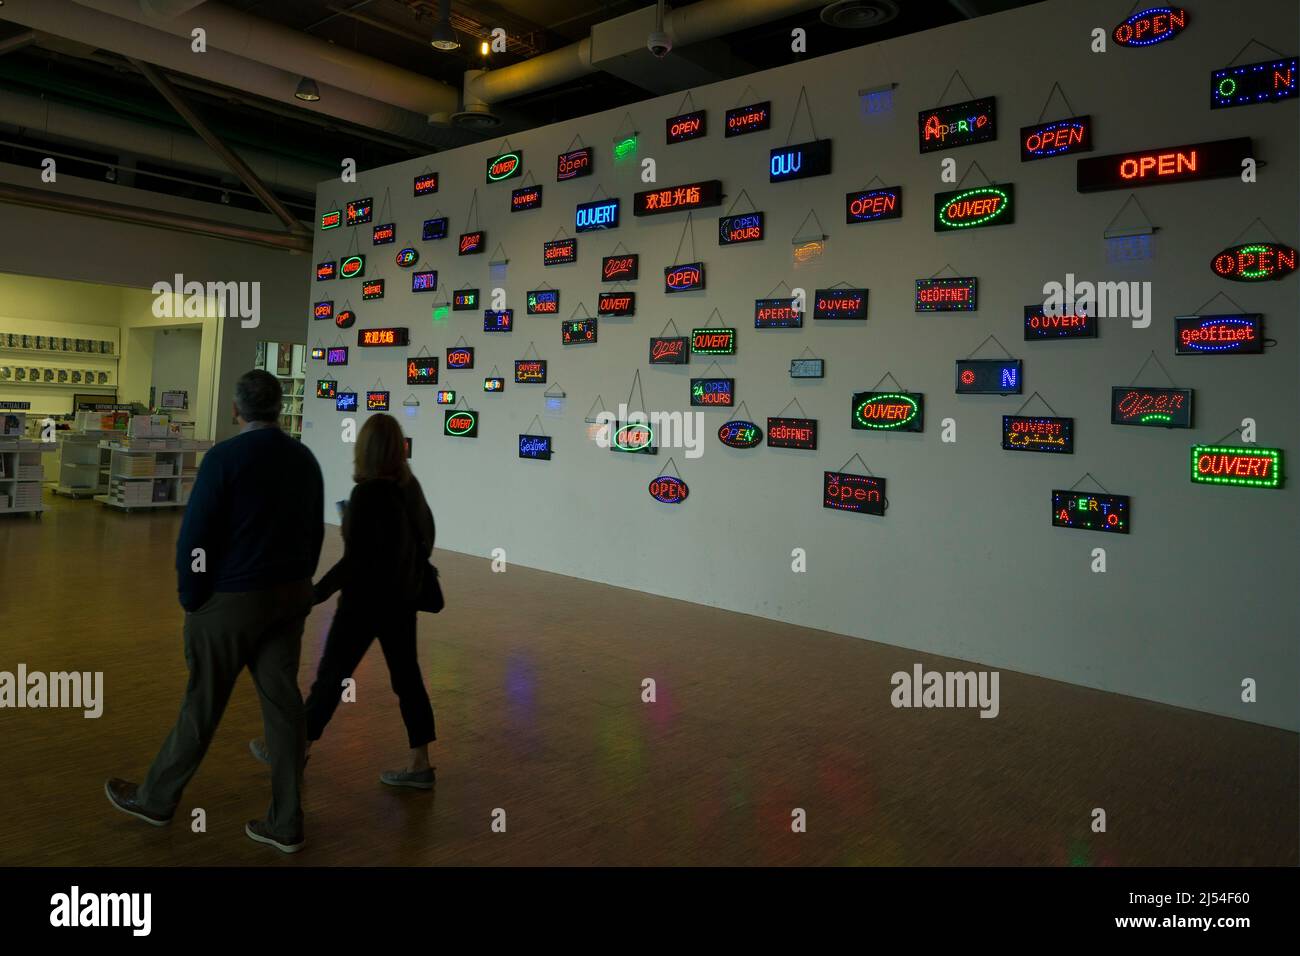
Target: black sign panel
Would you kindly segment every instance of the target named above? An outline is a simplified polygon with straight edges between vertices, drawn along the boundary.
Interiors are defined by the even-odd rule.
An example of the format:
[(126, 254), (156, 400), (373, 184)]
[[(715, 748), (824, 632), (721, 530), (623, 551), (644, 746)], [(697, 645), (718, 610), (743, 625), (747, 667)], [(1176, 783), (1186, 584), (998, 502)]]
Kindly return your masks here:
[(650, 190), (636, 193), (634, 197), (634, 216), (639, 217), (701, 208), (720, 205), (722, 198), (721, 181), (715, 179)]
[(1076, 187), (1079, 192), (1125, 189), (1171, 183), (1240, 176), (1243, 160), (1253, 156), (1252, 142), (1249, 136), (1187, 145), (1139, 150), (1078, 160), (1076, 171)]
[(831, 140), (825, 139), (771, 149), (769, 161), (769, 183), (792, 181), (824, 175), (831, 173)]
[(966, 359), (956, 361), (956, 394), (1018, 394), (1022, 392), (1023, 382), (1022, 360), (1014, 359)]
[(1116, 386), (1112, 388), (1111, 413), (1111, 424), (1174, 428), (1190, 428), (1192, 421), (1192, 389), (1133, 386)]
[(1014, 415), (1002, 416), (1002, 446), (1003, 450), (1065, 454), (1073, 454), (1073, 418), (1053, 417), (1033, 417)]
[(919, 151), (923, 153), (960, 147), (990, 141), (996, 138), (996, 106), (994, 97), (986, 97), (918, 112)]

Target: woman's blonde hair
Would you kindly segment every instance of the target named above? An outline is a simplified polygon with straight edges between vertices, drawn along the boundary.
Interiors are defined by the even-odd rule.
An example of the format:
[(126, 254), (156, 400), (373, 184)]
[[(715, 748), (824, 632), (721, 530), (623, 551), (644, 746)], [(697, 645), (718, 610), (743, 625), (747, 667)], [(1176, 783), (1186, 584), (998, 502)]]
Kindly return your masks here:
[(354, 481), (358, 483), (377, 478), (385, 478), (404, 484), (409, 481), (411, 473), (406, 462), (405, 441), (400, 425), (391, 415), (380, 413), (371, 415), (362, 428), (356, 442), (354, 460)]

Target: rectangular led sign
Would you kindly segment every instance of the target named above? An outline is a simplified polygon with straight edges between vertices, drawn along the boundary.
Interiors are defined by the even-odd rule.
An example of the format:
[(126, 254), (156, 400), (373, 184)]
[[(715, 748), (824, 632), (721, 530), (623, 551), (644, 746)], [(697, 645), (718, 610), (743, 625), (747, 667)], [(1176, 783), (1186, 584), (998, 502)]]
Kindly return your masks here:
[(974, 277), (956, 277), (952, 278), (916, 279), (915, 312), (974, 311), (977, 307), (978, 280)]
[(575, 231), (582, 232), (616, 228), (619, 224), (620, 199), (612, 198), (577, 204), (575, 214)]
[(540, 460), (550, 460), (552, 453), (552, 441), (551, 436), (541, 435), (533, 435), (519, 434), (518, 458)]
[(716, 179), (639, 192), (634, 195), (634, 216), (638, 217), (720, 205), (723, 195), (720, 181)]
[(344, 279), (363, 277), (365, 272), (366, 259), (365, 255), (354, 254), (346, 257), (342, 260), (339, 266), (339, 276)]
[(436, 356), (413, 356), (407, 358), (406, 369), (406, 380), (408, 385), (437, 384), (438, 380), (438, 360)]
[(632, 316), (635, 312), (635, 293), (629, 292), (599, 292), (597, 302), (597, 316)]
[(411, 275), (411, 292), (421, 292), (436, 291), (438, 287), (438, 274), (436, 270), (413, 272)]
[(817, 420), (776, 417), (768, 417), (767, 422), (767, 446), (772, 447), (812, 450), (817, 449)]
[(690, 405), (696, 407), (734, 406), (734, 378), (691, 378), (690, 383)]
[(704, 266), (702, 262), (695, 262), (671, 266), (664, 269), (664, 292), (671, 293), (701, 290), (705, 288), (705, 277)]
[(1211, 73), (1211, 109), (1218, 109), (1280, 101), (1296, 96), (1300, 61), (1295, 56), (1278, 60), (1265, 61), (1224, 68)]
[(1283, 482), (1282, 465), (1282, 453), (1280, 449), (1257, 447), (1194, 445), (1191, 450), (1191, 480), (1195, 483), (1223, 484), (1267, 488), (1279, 488)]
[(851, 427), (856, 430), (911, 432), (923, 432), (923, 393), (866, 391), (853, 394), (851, 404)]
[(512, 189), (510, 203), (510, 212), (515, 212), (531, 210), (542, 206), (542, 188), (539, 184)]
[(1116, 386), (1112, 388), (1111, 409), (1111, 424), (1174, 428), (1190, 428), (1192, 421), (1192, 390), (1188, 389), (1130, 386)]
[(1015, 220), (1014, 186), (1010, 184), (1000, 184), (936, 193), (934, 199), (934, 232), (956, 231), (1011, 223)]
[(368, 411), (389, 411), (389, 391), (380, 391), (372, 390), (366, 392), (367, 403), (366, 407)]
[(1124, 189), (1180, 182), (1239, 176), (1242, 169), (1242, 160), (1253, 157), (1252, 140), (1248, 137), (1235, 138), (1180, 146), (1158, 148), (1079, 159), (1076, 169), (1076, 187), (1078, 192)]
[(438, 192), (439, 182), (437, 173), (424, 173), (414, 177), (413, 182), (413, 196), (423, 196), (432, 194)]
[(332, 320), (334, 316), (334, 302), (331, 300), (315, 302), (313, 309), (313, 316), (314, 320)]
[(424, 220), (422, 228), (422, 240), (427, 241), (431, 241), (445, 239), (448, 234), (448, 217), (440, 217), (432, 219)]
[(504, 333), (512, 332), (513, 327), (513, 309), (506, 309), (502, 310), (484, 310), (483, 332)]
[(505, 379), (501, 377), (485, 377), (483, 387), (484, 392), (504, 392)]
[(700, 354), (735, 354), (736, 348), (736, 330), (732, 328), (715, 328), (708, 327), (693, 329), (690, 352)]
[(791, 378), (823, 378), (825, 373), (824, 359), (818, 358), (799, 358), (791, 361), (789, 374)]
[(795, 307), (795, 298), (761, 299), (755, 300), (754, 323), (756, 329), (803, 327), (803, 315)]
[(322, 379), (317, 382), (316, 394), (318, 398), (335, 398), (337, 391), (337, 380), (332, 380)]
[(485, 182), (492, 183), (513, 178), (522, 174), (522, 151), (506, 152), (490, 158), (486, 162)]
[(436, 394), (436, 404), (443, 405), (455, 404), (456, 400), (456, 394), (454, 390), (439, 390)]
[(573, 238), (567, 238), (558, 240), (549, 241), (544, 243), (543, 266), (576, 262), (577, 240)]
[(547, 380), (547, 360), (533, 359), (523, 359), (514, 361), (514, 382), (522, 384), (544, 384)]
[(373, 214), (373, 198), (365, 198), (348, 202), (346, 208), (346, 225), (353, 226), (371, 221)]
[(994, 140), (996, 136), (996, 111), (995, 98), (987, 97), (922, 111), (918, 113), (919, 152), (923, 153), (966, 146)]
[(315, 277), (317, 281), (331, 280), (337, 278), (337, 264), (335, 260), (319, 262), (316, 266)]
[(1097, 337), (1097, 327), (1095, 317), (1087, 314), (1080, 308), (1069, 314), (1049, 315), (1041, 304), (1024, 306), (1024, 340)]
[(593, 170), (593, 150), (590, 146), (557, 155), (556, 181), (560, 182), (590, 175)]
[(1020, 157), (1022, 162), (1026, 162), (1092, 150), (1092, 123), (1089, 114), (1032, 126), (1020, 128)]
[(343, 214), (341, 210), (335, 209), (322, 214), (320, 218), (320, 229), (323, 231), (332, 229), (341, 226)]
[(706, 111), (702, 109), (666, 119), (666, 144), (671, 145), (702, 137), (707, 134), (706, 119)]
[(478, 437), (478, 412), (469, 410), (445, 409), (444, 414), (444, 435), (450, 437), (474, 438)]
[(461, 289), (453, 292), (452, 301), (452, 307), (453, 311), (472, 311), (477, 310), (479, 302), (479, 289)]
[(769, 182), (773, 183), (791, 181), (825, 175), (831, 173), (831, 140), (825, 139), (789, 146), (776, 147), (770, 150), (769, 169)]
[(362, 300), (376, 300), (384, 297), (385, 291), (385, 279), (371, 279), (365, 281), (362, 286)]
[(688, 364), (689, 356), (688, 339), (684, 337), (655, 337), (650, 339), (649, 352), (649, 365), (667, 365)]
[(326, 349), (322, 347), (312, 347), (310, 355), (311, 360), (317, 361), (326, 359)]
[(454, 346), (446, 348), (445, 360), (447, 369), (470, 369), (474, 368), (474, 347), (458, 347)]
[(763, 240), (765, 232), (764, 212), (753, 212), (744, 214), (719, 217), (719, 231), (718, 244), (722, 246)]
[(366, 347), (381, 346), (405, 346), (409, 344), (409, 330), (405, 327), (391, 327), (387, 328), (364, 329), (358, 330), (358, 346)]
[(459, 239), (458, 255), (482, 254), (486, 240), (484, 231), (480, 230), (460, 235)]
[(724, 136), (728, 138), (769, 129), (771, 120), (771, 103), (769, 101), (738, 107), (726, 111)]
[(395, 223), (388, 223), (374, 226), (372, 232), (372, 244), (374, 245), (394, 243), (395, 239)]
[(562, 325), (562, 345), (595, 343), (597, 339), (597, 321), (594, 317), (589, 319), (564, 321)]
[(869, 222), (902, 218), (901, 186), (892, 186), (846, 193), (845, 218), (846, 224)]
[(358, 410), (358, 393), (354, 392), (338, 392), (335, 397), (336, 407), (336, 411), (343, 412), (354, 412)]
[(824, 471), (823, 507), (872, 515), (883, 516), (885, 512), (886, 479), (879, 477)]
[(639, 254), (625, 254), (623, 255), (608, 256), (602, 258), (601, 281), (608, 282), (637, 279), (639, 274)]
[(867, 314), (868, 289), (815, 289), (813, 316), (814, 320), (866, 320)]
[(1184, 355), (1217, 354), (1257, 354), (1263, 351), (1263, 332), (1262, 313), (1237, 313), (1212, 315), (1187, 315), (1175, 317), (1175, 354)]
[(617, 452), (647, 454), (657, 454), (658, 449), (654, 442), (653, 426), (643, 421), (635, 422), (615, 422), (610, 441), (611, 450)]
[(1076, 529), (1128, 534), (1131, 521), (1129, 496), (1080, 492), (1067, 490), (1052, 490), (1052, 526)]
[(1031, 417), (1013, 415), (1002, 417), (1002, 449), (1014, 451), (1068, 454), (1073, 454), (1073, 418), (1051, 417)]
[(348, 347), (331, 347), (326, 350), (326, 360), (327, 366), (346, 366), (348, 363)]
[(526, 312), (531, 315), (542, 314), (558, 314), (560, 297), (559, 290), (551, 289), (531, 290), (526, 293)]
[(956, 394), (1018, 394), (1022, 392), (1023, 376), (1022, 360), (1009, 359), (966, 359), (956, 361)]

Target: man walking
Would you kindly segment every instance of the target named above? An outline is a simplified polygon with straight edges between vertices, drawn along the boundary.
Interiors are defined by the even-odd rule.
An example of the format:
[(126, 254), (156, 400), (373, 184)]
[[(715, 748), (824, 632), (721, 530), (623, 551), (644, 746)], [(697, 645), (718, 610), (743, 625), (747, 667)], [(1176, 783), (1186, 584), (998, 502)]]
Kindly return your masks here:
[(319, 467), (310, 450), (278, 429), (282, 393), (278, 381), (264, 370), (245, 372), (236, 384), (234, 410), (242, 428), (238, 435), (218, 444), (204, 455), (179, 534), (176, 563), (180, 604), (185, 608), (184, 645), (189, 677), (178, 719), (140, 786), (115, 777), (104, 785), (108, 798), (119, 809), (157, 827), (170, 822), (184, 790), (209, 747), (240, 671), (249, 668), (260, 698), (272, 773), (272, 801), (266, 819), (248, 822), (246, 835), (290, 854), (304, 847), (300, 794), (305, 738), (303, 703), (297, 680), (303, 625), (312, 605), (312, 581), (323, 539), (323, 483)]

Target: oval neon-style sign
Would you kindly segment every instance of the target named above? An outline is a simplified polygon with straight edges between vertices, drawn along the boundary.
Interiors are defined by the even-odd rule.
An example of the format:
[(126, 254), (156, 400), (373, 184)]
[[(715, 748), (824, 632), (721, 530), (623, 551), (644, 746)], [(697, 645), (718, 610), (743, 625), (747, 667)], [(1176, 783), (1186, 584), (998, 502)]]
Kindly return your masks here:
[(683, 480), (675, 476), (661, 475), (650, 482), (648, 490), (651, 496), (662, 503), (676, 504), (685, 500), (689, 493), (688, 487)]
[(407, 247), (399, 251), (395, 258), (396, 263), (399, 267), (406, 268), (413, 266), (419, 260), (419, 251), (412, 247)]
[(617, 449), (623, 451), (639, 451), (651, 446), (653, 439), (653, 430), (650, 425), (642, 423), (628, 423), (621, 426), (614, 435), (613, 442)]
[(950, 198), (941, 209), (938, 216), (940, 225), (947, 228), (961, 228), (984, 225), (996, 220), (1005, 213), (1010, 206), (1009, 196), (1005, 190), (989, 186), (966, 190)]
[[(884, 430), (901, 428), (916, 419), (920, 411), (919, 403), (911, 396), (895, 393), (877, 395), (860, 403), (854, 411), (858, 423), (863, 427)], [(965, 384), (973, 383), (974, 377), (972, 373), (970, 381)]]
[(1280, 279), (1295, 272), (1297, 267), (1297, 250), (1279, 243), (1255, 242), (1229, 247), (1215, 256), (1211, 263), (1212, 269), (1218, 276), (1234, 281), (1250, 282)]
[(446, 429), (449, 434), (459, 436), (467, 433), (475, 427), (476, 420), (474, 414), (469, 412), (461, 412), (448, 419), (446, 423)]
[(354, 255), (343, 260), (340, 266), (340, 273), (342, 277), (347, 278), (361, 275), (364, 271), (365, 260), (364, 256)]
[(1112, 36), (1117, 45), (1129, 47), (1150, 46), (1173, 38), (1185, 29), (1188, 17), (1186, 9), (1160, 6), (1136, 12), (1114, 28)]
[(756, 424), (741, 420), (734, 420), (725, 423), (719, 428), (718, 435), (720, 442), (729, 447), (740, 449), (754, 448), (762, 442), (762, 431)]
[(356, 320), (355, 312), (351, 310), (343, 310), (338, 312), (335, 318), (336, 326), (342, 329), (347, 329), (352, 327)]
[(510, 177), (515, 171), (522, 159), (515, 153), (508, 153), (498, 157), (490, 166), (488, 172), (488, 179), (495, 181)]

